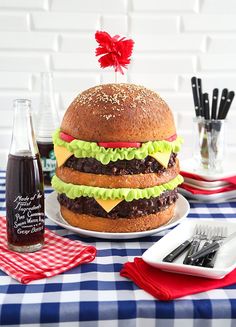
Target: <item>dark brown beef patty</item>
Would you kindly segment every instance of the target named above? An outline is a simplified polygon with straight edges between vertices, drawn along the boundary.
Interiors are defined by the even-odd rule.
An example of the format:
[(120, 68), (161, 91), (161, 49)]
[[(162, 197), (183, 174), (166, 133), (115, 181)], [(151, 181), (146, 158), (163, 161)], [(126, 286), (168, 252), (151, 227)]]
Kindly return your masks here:
[(73, 200), (69, 198), (64, 194), (58, 194), (58, 200), (61, 205), (76, 213), (80, 213), (102, 217), (109, 218), (124, 218), (137, 217), (156, 213), (165, 209), (171, 204), (175, 202), (178, 197), (176, 188), (175, 190), (163, 192), (159, 197), (153, 197), (149, 199), (144, 199), (134, 200), (130, 202), (122, 201), (114, 208), (108, 213), (98, 204), (94, 198), (86, 197), (79, 197)]
[[(97, 174), (112, 175), (129, 175), (138, 174), (155, 173), (159, 173), (166, 170), (157, 160), (150, 156), (146, 157), (145, 159), (119, 160), (115, 162), (111, 162), (105, 166), (99, 161), (93, 158), (76, 158), (75, 156), (71, 156), (65, 163), (64, 166), (77, 170), (81, 172)], [(168, 164), (168, 168), (172, 167), (175, 165), (177, 153), (172, 153)]]

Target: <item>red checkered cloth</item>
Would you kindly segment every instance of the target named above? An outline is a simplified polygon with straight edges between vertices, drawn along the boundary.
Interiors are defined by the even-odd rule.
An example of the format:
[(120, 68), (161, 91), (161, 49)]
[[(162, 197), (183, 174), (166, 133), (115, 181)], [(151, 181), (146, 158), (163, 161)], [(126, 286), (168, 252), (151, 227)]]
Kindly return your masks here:
[(2, 270), (13, 278), (24, 284), (31, 282), (31, 281), (47, 277), (51, 277), (61, 273), (81, 264), (93, 261), (96, 255), (96, 248), (92, 246), (87, 246), (78, 241), (73, 241), (56, 234), (45, 228), (45, 246), (40, 250), (33, 253), (19, 253), (8, 250), (7, 246), (6, 219), (5, 217), (0, 216), (0, 249), (1, 253), (0, 258), (0, 269)]

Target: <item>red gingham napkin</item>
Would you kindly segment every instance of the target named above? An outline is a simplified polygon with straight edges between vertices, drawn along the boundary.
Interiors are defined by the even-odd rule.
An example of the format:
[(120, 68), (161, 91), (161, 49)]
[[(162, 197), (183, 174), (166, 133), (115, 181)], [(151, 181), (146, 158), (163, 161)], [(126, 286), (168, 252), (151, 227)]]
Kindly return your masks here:
[(45, 243), (42, 249), (33, 253), (19, 253), (8, 250), (7, 246), (6, 227), (6, 221), (5, 217), (0, 216), (0, 269), (2, 270), (13, 278), (24, 284), (26, 284), (34, 280), (54, 276), (70, 269), (80, 264), (93, 261), (96, 255), (96, 248), (92, 246), (88, 246), (84, 245), (78, 241), (73, 241), (55, 234), (49, 230), (45, 228)]

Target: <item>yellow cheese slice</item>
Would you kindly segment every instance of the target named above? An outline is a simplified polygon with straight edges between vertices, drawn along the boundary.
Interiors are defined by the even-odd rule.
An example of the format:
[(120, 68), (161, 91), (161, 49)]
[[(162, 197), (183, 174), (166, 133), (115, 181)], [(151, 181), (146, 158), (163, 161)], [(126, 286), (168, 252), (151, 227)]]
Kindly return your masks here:
[(168, 166), (168, 165), (170, 158), (171, 152), (166, 152), (162, 153), (160, 152), (156, 152), (158, 153), (150, 154), (150, 156), (156, 159), (163, 167), (167, 168)]
[(59, 167), (63, 165), (67, 159), (73, 155), (73, 153), (69, 152), (65, 147), (54, 145), (54, 151), (56, 158), (58, 166)]
[(95, 199), (98, 203), (105, 211), (109, 213), (111, 210), (121, 202), (123, 201), (123, 199), (109, 200)]

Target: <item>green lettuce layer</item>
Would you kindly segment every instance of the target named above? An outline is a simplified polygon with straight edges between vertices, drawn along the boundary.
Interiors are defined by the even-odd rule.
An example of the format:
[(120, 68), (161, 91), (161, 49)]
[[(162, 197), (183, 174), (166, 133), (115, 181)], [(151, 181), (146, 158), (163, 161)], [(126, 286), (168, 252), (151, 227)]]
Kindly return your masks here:
[(52, 187), (59, 193), (65, 193), (70, 199), (74, 199), (81, 196), (86, 196), (100, 199), (105, 200), (111, 199), (112, 200), (119, 199), (123, 199), (129, 202), (140, 199), (144, 198), (148, 199), (152, 197), (157, 197), (163, 192), (167, 190), (172, 190), (176, 188), (180, 184), (183, 182), (183, 176), (179, 175), (167, 183), (161, 185), (148, 188), (141, 189), (137, 188), (136, 189), (128, 188), (103, 188), (81, 185), (75, 185), (70, 183), (66, 183), (61, 180), (54, 174), (52, 181)]
[(78, 158), (82, 158), (91, 157), (96, 159), (105, 165), (112, 161), (114, 162), (120, 160), (144, 159), (149, 155), (153, 154), (157, 152), (179, 152), (183, 141), (182, 137), (177, 137), (176, 141), (169, 142), (164, 140), (162, 141), (150, 141), (142, 144), (141, 148), (125, 148), (107, 149), (103, 147), (98, 146), (96, 142), (90, 142), (78, 140), (74, 140), (70, 142), (66, 142), (61, 139), (59, 135), (61, 129), (57, 129), (53, 135), (53, 141), (55, 145), (62, 146), (72, 153)]

